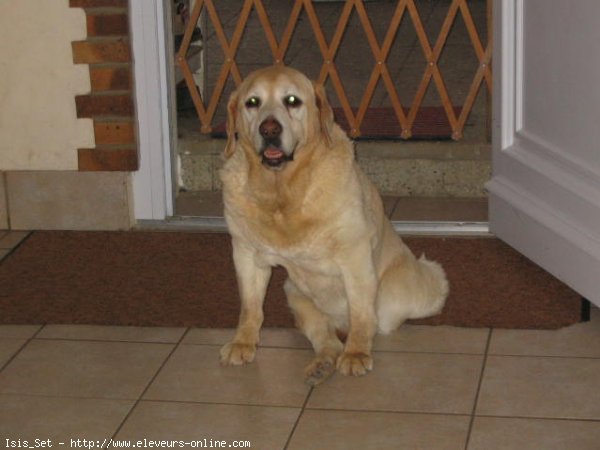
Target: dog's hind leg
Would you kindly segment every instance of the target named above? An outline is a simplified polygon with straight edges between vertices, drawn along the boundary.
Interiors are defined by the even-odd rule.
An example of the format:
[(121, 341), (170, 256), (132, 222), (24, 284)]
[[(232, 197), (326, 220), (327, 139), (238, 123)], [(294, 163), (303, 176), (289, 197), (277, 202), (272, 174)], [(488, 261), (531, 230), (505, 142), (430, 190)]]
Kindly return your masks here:
[(284, 286), (287, 297), (288, 303), (294, 314), (297, 326), (310, 341), (317, 355), (305, 369), (305, 377), (307, 384), (316, 385), (321, 383), (336, 371), (336, 360), (343, 350), (343, 345), (336, 335), (336, 330), (329, 317), (317, 308), (311, 299), (302, 294), (293, 282), (288, 279)]

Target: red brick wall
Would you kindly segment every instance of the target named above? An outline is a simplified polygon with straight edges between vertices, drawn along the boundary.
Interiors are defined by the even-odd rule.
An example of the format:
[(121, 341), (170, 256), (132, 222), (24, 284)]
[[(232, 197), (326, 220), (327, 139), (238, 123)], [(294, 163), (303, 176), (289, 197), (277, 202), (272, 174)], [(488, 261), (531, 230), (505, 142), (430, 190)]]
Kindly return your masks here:
[(136, 137), (129, 16), (129, 0), (70, 0), (70, 6), (84, 9), (87, 19), (87, 40), (72, 42), (73, 59), (76, 64), (89, 64), (91, 85), (91, 94), (81, 95), (75, 97), (78, 118), (93, 118), (96, 147), (78, 149), (78, 162), (80, 171), (134, 171), (138, 169), (139, 156)]

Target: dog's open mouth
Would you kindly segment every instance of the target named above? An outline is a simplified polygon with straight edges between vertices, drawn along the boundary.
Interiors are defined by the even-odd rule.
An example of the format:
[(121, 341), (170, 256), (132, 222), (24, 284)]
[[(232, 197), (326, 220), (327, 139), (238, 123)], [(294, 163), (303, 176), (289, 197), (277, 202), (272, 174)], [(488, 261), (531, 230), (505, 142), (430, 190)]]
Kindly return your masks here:
[(264, 149), (262, 153), (262, 163), (270, 168), (278, 169), (282, 167), (285, 162), (293, 160), (293, 153), (287, 155), (281, 148), (270, 145)]

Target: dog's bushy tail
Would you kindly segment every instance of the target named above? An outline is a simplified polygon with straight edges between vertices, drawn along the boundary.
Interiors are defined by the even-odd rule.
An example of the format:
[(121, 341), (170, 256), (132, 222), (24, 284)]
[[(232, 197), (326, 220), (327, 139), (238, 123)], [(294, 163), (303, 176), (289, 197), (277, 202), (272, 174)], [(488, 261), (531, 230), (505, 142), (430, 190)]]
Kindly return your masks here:
[(426, 317), (439, 314), (442, 310), (449, 292), (449, 284), (446, 277), (445, 271), (439, 263), (426, 259), (424, 253), (418, 260), (423, 278), (424, 288), (427, 292), (423, 306), (423, 312), (418, 316), (409, 317), (414, 319)]
[(444, 306), (449, 290), (449, 285), (445, 272), (439, 263), (429, 260), (423, 255), (418, 260), (411, 254), (409, 258), (400, 258), (386, 270), (381, 281), (378, 296), (378, 304), (377, 308), (379, 327), (379, 331), (387, 334), (408, 319), (416, 319), (428, 317), (440, 313)]

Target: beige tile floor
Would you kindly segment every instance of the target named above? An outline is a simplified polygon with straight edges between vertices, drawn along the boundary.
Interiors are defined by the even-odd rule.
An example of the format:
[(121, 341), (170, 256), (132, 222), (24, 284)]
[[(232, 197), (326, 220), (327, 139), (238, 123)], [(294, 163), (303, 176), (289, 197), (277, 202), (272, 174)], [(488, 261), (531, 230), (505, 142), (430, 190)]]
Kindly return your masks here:
[[(592, 309), (592, 321), (555, 331), (469, 329), (448, 327), (405, 326), (390, 336), (377, 336), (374, 346), (374, 372), (363, 378), (348, 378), (336, 375), (319, 387), (311, 388), (303, 383), (302, 368), (312, 357), (307, 341), (293, 329), (263, 329), (261, 345), (254, 364), (244, 367), (220, 367), (217, 349), (232, 336), (232, 330), (208, 329), (36, 325), (0, 326), (0, 448), (25, 439), (31, 445), (51, 440), (54, 448), (67, 448), (74, 444), (94, 443), (97, 448), (111, 439), (149, 446), (149, 440), (173, 440), (210, 446), (224, 440), (226, 449), (249, 444), (255, 449), (596, 449), (600, 448), (600, 309)], [(26, 235), (0, 232), (0, 247), (8, 251)]]

